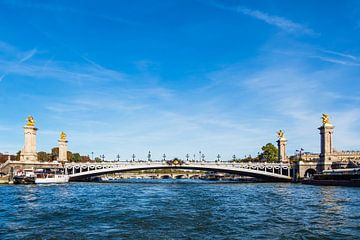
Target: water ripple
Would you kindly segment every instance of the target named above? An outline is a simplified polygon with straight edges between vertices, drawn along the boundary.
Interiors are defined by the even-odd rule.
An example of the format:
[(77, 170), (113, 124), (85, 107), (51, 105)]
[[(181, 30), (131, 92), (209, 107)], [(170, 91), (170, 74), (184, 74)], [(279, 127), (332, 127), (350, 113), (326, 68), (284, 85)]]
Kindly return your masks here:
[(360, 210), (358, 188), (306, 186), (282, 183), (223, 184), (219, 183), (205, 184), (182, 181), (163, 180), (159, 182), (118, 183), (114, 184), (76, 183), (64, 185), (0, 186), (0, 239), (96, 239), (100, 238), (113, 239), (275, 239), (351, 239), (360, 238)]

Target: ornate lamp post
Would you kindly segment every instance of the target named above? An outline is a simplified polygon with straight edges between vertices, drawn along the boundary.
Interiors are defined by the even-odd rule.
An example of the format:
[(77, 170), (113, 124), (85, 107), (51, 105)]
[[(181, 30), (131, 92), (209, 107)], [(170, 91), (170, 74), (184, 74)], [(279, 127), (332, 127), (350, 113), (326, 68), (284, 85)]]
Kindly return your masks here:
[(219, 153), (217, 156), (217, 160), (219, 163), (221, 156)]
[(117, 154), (117, 159), (118, 163), (120, 160), (120, 156), (121, 155)]
[(148, 156), (148, 160), (150, 163), (151, 159), (151, 152), (149, 150), (148, 154), (147, 158)]
[(201, 160), (204, 161), (205, 161), (205, 155), (203, 153), (201, 156)]
[(136, 156), (135, 154), (132, 154), (132, 160), (134, 163)]
[(297, 152), (299, 156), (299, 161), (303, 160), (302, 159), (302, 154), (304, 150), (302, 147), (300, 150), (296, 150), (296, 154)]
[(94, 160), (94, 152), (91, 152), (91, 156), (92, 156), (91, 160)]
[(186, 161), (190, 160), (189, 159), (189, 154), (185, 154), (187, 155), (184, 157), (186, 157)]
[(163, 157), (163, 161), (167, 160), (166, 159), (166, 154), (164, 153), (162, 157)]
[(235, 153), (232, 157), (234, 162), (236, 161), (236, 156)]
[(103, 155), (100, 155), (100, 157), (102, 160), (103, 162), (105, 159), (104, 153)]
[(203, 152), (199, 151), (199, 161), (201, 161), (202, 153)]

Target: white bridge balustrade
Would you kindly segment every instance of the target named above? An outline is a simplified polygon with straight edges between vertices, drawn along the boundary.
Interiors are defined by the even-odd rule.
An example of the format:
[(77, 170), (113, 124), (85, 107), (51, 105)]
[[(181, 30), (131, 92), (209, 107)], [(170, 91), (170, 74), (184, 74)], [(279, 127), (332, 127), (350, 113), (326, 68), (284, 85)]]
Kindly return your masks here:
[(250, 162), (244, 163), (204, 161), (187, 161), (175, 164), (171, 161), (133, 161), (131, 162), (105, 162), (95, 163), (91, 162), (87, 163), (67, 163), (64, 165), (65, 173), (69, 175), (70, 180), (79, 180), (88, 178), (92, 176), (138, 170), (163, 169), (167, 168), (178, 169), (198, 170), (220, 172), (230, 173), (276, 181), (291, 181), (291, 165), (284, 163), (256, 163)]

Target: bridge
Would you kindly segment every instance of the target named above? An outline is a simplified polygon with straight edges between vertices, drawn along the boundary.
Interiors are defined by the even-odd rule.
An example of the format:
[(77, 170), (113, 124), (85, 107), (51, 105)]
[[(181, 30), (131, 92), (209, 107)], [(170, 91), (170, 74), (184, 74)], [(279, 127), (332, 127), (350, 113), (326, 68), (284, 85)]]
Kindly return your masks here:
[(249, 162), (245, 163), (204, 161), (182, 161), (174, 160), (172, 161), (142, 161), (120, 162), (110, 162), (88, 163), (65, 163), (64, 167), (65, 169), (65, 173), (70, 176), (70, 180), (80, 180), (95, 176), (131, 171), (158, 169), (171, 169), (194, 170), (210, 171), (228, 173), (252, 177), (273, 181), (291, 181), (291, 165), (283, 163), (257, 163)]

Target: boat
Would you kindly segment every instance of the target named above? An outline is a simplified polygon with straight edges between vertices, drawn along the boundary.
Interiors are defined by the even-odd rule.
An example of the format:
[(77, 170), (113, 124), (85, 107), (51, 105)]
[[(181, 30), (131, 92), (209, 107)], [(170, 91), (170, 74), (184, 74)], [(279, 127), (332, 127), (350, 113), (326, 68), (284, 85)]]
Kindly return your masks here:
[(320, 185), (341, 186), (347, 186), (360, 187), (360, 168), (349, 168), (347, 169), (341, 169), (325, 170), (321, 173), (317, 174), (314, 174), (312, 177), (304, 179), (302, 182), (304, 184)]
[(31, 184), (35, 183), (35, 179), (36, 177), (33, 169), (19, 169), (14, 172), (13, 180), (14, 184)]
[(69, 176), (64, 173), (63, 169), (59, 168), (45, 168), (41, 169), (36, 169), (35, 172), (36, 177), (35, 178), (35, 184), (48, 184), (61, 183), (65, 183), (69, 182)]

